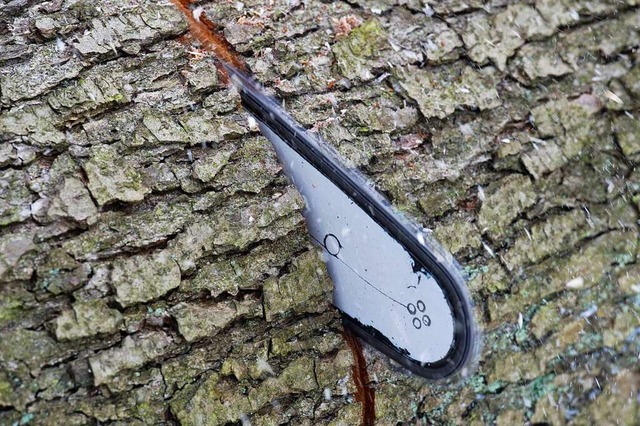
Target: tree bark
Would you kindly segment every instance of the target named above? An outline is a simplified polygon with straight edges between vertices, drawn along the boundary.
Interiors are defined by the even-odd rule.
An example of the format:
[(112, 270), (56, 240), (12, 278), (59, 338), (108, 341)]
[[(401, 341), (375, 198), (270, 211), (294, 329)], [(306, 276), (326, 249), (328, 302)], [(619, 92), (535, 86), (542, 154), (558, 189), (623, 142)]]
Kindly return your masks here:
[[(0, 8), (0, 424), (307, 424), (358, 424), (362, 417), (352, 373), (353, 359), (331, 300), (331, 284), (320, 257), (307, 238), (302, 217), (303, 199), (285, 179), (268, 142), (249, 125), (236, 92), (219, 79), (212, 58), (189, 38), (185, 19), (171, 3), (150, 1), (101, 2), (54, 0), (41, 3), (13, 0)], [(635, 1), (544, 0), (523, 2), (466, 0), (247, 2), (204, 2), (202, 8), (254, 71), (303, 125), (314, 128), (376, 183), (398, 208), (429, 229), (457, 257), (467, 274), (484, 340), (476, 372), (447, 383), (432, 383), (408, 374), (368, 347), (365, 351), (378, 424), (638, 424), (640, 276), (638, 249), (640, 130), (640, 12)]]

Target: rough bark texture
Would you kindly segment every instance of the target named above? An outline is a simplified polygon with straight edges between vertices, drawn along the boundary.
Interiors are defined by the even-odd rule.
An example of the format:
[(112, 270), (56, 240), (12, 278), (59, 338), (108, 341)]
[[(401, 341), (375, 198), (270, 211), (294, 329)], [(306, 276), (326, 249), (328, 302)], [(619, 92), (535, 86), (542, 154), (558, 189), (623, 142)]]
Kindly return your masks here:
[[(162, 1), (12, 0), (0, 6), (0, 424), (178, 423), (183, 424), (358, 424), (361, 407), (353, 398), (352, 356), (342, 336), (339, 317), (331, 305), (331, 284), (303, 226), (301, 198), (286, 181), (268, 142), (249, 126), (236, 94), (219, 81), (211, 60), (189, 44), (185, 20), (170, 3)], [(258, 77), (286, 100), (287, 108), (305, 125), (315, 128), (378, 184), (398, 207), (430, 229), (453, 252), (467, 271), (484, 337), (477, 373), (457, 382), (435, 384), (407, 375), (372, 350), (366, 350), (379, 424), (414, 423), (638, 423), (640, 268), (637, 261), (640, 190), (640, 52), (640, 11), (635, 0), (443, 1), (258, 1), (202, 3)]]

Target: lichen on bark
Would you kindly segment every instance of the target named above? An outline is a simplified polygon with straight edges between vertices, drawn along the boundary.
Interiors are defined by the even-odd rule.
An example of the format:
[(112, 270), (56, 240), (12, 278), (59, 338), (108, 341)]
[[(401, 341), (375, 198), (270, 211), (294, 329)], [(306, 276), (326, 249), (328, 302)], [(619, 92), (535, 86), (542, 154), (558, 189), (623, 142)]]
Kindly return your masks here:
[[(236, 91), (218, 75), (213, 59), (188, 37), (186, 21), (172, 4), (145, 0), (98, 3), (83, 1), (9, 2), (0, 6), (0, 406), (0, 424), (285, 424), (355, 424), (361, 420), (351, 368), (354, 362), (341, 334), (340, 316), (331, 305), (331, 282), (303, 227), (303, 199), (285, 179), (270, 144), (248, 122)], [(375, 182), (394, 204), (432, 232), (458, 259), (467, 275), (484, 339), (477, 372), (458, 381), (432, 384), (408, 374), (368, 347), (365, 351), (370, 376), (375, 382), (378, 424), (638, 423), (640, 281), (638, 262), (640, 118), (640, 13), (636, 1), (535, 0), (531, 1), (348, 1), (198, 2), (259, 78), (302, 124), (317, 131)]]

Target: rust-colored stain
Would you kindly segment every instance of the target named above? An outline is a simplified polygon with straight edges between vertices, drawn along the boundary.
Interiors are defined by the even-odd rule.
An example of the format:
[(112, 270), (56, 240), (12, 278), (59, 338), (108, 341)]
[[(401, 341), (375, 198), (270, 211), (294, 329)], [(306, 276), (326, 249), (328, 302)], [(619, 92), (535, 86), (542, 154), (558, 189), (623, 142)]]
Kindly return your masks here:
[(222, 33), (213, 22), (208, 19), (204, 11), (197, 9), (192, 10), (190, 6), (193, 0), (170, 0), (183, 14), (189, 23), (191, 35), (201, 43), (203, 50), (211, 51), (218, 59), (242, 71), (247, 72), (247, 66), (233, 47), (225, 38)]
[(371, 385), (362, 346), (357, 336), (345, 326), (343, 334), (347, 343), (351, 350), (354, 360), (354, 364), (352, 367), (352, 373), (356, 387), (356, 392), (355, 396), (357, 401), (361, 403), (362, 407), (362, 426), (373, 426), (375, 422), (375, 390)]

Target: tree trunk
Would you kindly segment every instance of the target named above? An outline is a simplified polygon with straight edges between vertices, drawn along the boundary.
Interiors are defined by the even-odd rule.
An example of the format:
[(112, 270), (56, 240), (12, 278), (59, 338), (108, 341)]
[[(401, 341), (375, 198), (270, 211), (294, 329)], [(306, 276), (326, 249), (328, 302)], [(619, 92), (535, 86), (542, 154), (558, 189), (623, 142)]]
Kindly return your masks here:
[[(183, 15), (169, 2), (133, 0), (121, 2), (12, 0), (0, 8), (0, 424), (166, 423), (171, 424), (359, 424), (362, 410), (353, 375), (354, 359), (343, 335), (339, 314), (331, 305), (331, 282), (307, 236), (302, 217), (303, 200), (286, 180), (268, 142), (249, 125), (236, 92), (219, 79), (212, 58), (190, 40)], [(319, 130), (348, 160), (376, 182), (397, 207), (428, 228), (457, 257), (467, 273), (484, 339), (476, 373), (447, 383), (432, 383), (408, 374), (368, 347), (364, 349), (374, 393), (377, 424), (638, 423), (640, 278), (638, 251), (640, 128), (640, 12), (634, 0), (444, 1), (250, 2), (209, 2), (201, 5), (262, 82), (273, 89), (300, 123)]]

